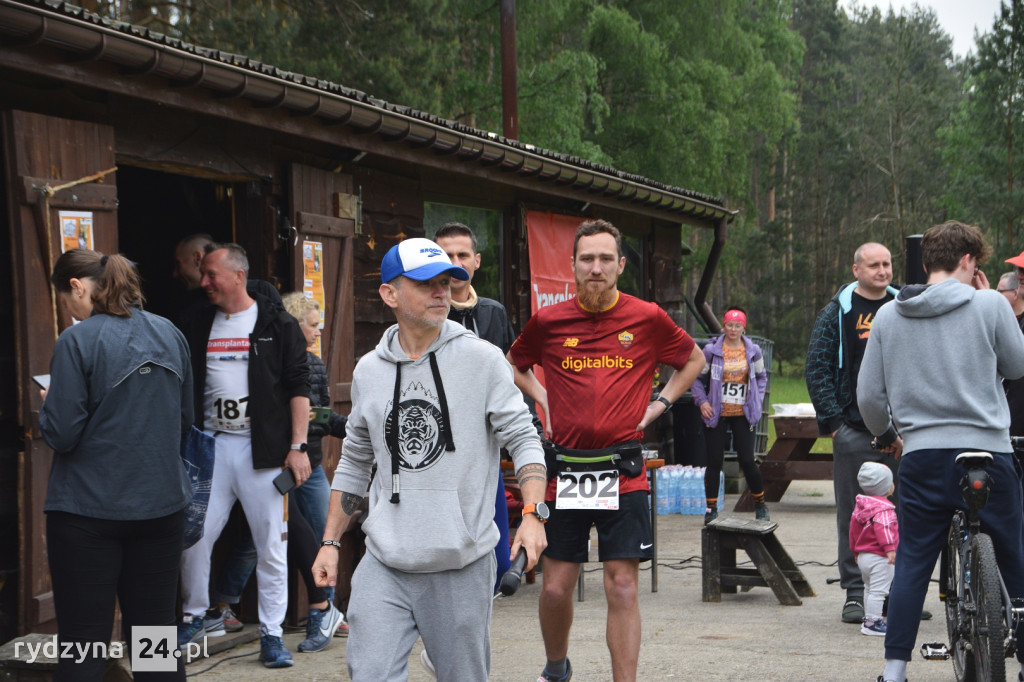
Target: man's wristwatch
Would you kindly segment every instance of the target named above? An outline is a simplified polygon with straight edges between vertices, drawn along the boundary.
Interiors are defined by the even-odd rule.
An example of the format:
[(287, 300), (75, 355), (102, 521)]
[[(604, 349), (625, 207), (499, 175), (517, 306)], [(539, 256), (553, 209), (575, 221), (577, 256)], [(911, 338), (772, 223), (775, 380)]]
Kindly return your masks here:
[(290, 449), (292, 451), (297, 451), (305, 453), (308, 450), (307, 443), (303, 442), (298, 444), (291, 444)]
[(672, 407), (672, 403), (666, 398), (660, 395), (655, 398), (655, 401), (660, 402), (665, 405), (666, 409), (670, 409)]
[(523, 513), (524, 518), (527, 514), (533, 514), (543, 523), (547, 523), (550, 516), (550, 512), (548, 506), (543, 501), (535, 504), (531, 504), (524, 506), (522, 514)]

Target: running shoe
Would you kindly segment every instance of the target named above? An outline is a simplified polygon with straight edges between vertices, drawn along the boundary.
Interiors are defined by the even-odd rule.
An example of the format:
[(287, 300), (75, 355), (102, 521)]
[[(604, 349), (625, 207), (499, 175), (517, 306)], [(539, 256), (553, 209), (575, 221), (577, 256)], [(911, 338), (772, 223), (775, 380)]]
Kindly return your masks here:
[(242, 630), (244, 626), (233, 611), (230, 605), (226, 605), (222, 611), (222, 618), (224, 625), (225, 632), (236, 632)]
[(327, 609), (310, 608), (306, 626), (306, 639), (298, 645), (298, 651), (307, 653), (321, 651), (329, 645), (342, 617), (341, 613), (333, 604), (329, 604)]
[(292, 655), (285, 648), (281, 637), (270, 635), (261, 626), (261, 648), (259, 658), (266, 668), (276, 668), (291, 667), (293, 663)]
[(191, 643), (199, 641), (205, 635), (204, 620), (203, 616), (190, 616), (186, 615), (187, 620), (177, 626), (177, 642), (178, 648), (183, 650)]

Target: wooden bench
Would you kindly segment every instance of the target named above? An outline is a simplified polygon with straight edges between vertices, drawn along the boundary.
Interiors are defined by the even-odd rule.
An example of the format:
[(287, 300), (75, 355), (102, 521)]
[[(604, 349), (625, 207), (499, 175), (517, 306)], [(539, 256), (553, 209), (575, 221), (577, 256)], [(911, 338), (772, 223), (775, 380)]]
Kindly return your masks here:
[[(753, 587), (770, 587), (782, 605), (802, 605), (801, 597), (816, 596), (809, 584), (774, 534), (778, 524), (774, 522), (732, 517), (721, 517), (702, 527), (702, 601), (707, 602), (720, 602), (722, 593), (736, 593), (739, 586), (745, 591)], [(754, 563), (755, 568), (737, 567), (736, 549), (743, 549)]]

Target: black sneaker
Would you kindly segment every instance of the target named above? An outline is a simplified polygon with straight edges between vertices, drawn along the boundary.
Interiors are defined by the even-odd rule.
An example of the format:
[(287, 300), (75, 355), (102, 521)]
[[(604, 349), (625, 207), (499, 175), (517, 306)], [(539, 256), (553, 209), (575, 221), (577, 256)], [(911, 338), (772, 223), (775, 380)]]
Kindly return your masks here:
[(844, 604), (842, 611), (842, 622), (856, 624), (861, 624), (865, 615), (863, 601), (863, 597), (849, 597)]
[(718, 512), (717, 508), (706, 511), (704, 518), (704, 524), (706, 525), (710, 523), (715, 520), (718, 516)]

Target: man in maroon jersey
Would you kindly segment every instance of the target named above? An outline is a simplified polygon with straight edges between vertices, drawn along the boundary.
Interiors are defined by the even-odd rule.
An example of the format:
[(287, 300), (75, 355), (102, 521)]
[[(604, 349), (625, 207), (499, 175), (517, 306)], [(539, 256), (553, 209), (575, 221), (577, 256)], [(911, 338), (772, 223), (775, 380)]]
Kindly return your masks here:
[[(664, 413), (689, 388), (706, 362), (695, 342), (656, 305), (617, 291), (617, 279), (625, 267), (619, 230), (603, 219), (581, 223), (576, 233), (572, 262), (577, 286), (577, 298), (540, 309), (533, 315), (507, 355), (515, 368), (517, 386), (534, 399), (545, 416), (545, 432), (555, 445), (549, 459), (547, 501), (555, 501), (547, 527), (548, 547), (544, 554), (544, 582), (538, 610), (548, 663), (537, 682), (566, 682), (573, 674), (568, 658), (568, 638), (573, 616), (572, 592), (582, 563), (587, 560), (590, 527), (596, 525), (608, 607), (607, 636), (615, 682), (635, 680), (641, 636), (638, 590), (639, 561), (651, 560), (653, 543), (648, 506), (649, 490), (640, 445), (643, 429)], [(650, 401), (653, 376), (659, 362), (677, 369), (656, 400)], [(531, 370), (535, 364), (543, 368), (547, 389), (541, 386)]]

